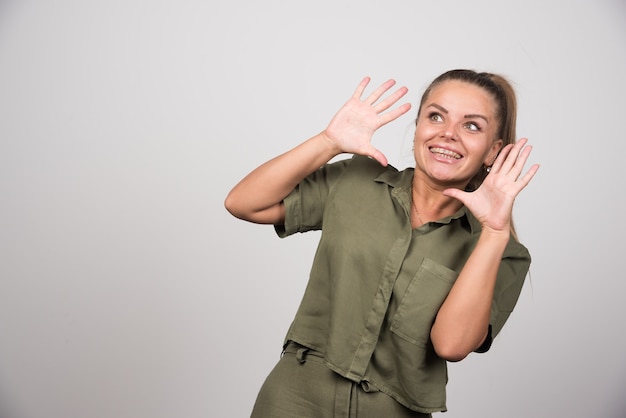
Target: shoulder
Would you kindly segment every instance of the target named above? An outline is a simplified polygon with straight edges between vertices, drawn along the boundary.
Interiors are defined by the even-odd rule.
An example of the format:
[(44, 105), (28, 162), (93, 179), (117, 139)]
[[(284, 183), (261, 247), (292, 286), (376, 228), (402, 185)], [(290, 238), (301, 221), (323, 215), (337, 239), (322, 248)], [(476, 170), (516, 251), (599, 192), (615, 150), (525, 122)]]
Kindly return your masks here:
[(355, 155), (347, 163), (346, 171), (352, 174), (357, 175), (362, 178), (377, 179), (381, 176), (386, 177), (390, 176), (393, 177), (397, 176), (401, 173), (396, 168), (391, 165), (383, 166), (377, 161), (368, 157), (359, 155)]
[(370, 158), (366, 156), (359, 155), (355, 155), (349, 160), (351, 166), (358, 167), (364, 169), (375, 171), (375, 172), (398, 171), (396, 168), (391, 165), (384, 166), (374, 159)]

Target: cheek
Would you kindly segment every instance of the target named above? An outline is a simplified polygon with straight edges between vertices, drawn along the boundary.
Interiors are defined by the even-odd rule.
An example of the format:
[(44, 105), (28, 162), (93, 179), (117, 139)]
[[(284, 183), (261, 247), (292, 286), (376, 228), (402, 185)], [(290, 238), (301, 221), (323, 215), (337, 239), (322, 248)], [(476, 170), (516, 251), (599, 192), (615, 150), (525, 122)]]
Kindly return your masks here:
[(482, 156), (481, 160), (487, 161), (495, 158), (496, 154), (493, 147), (493, 143), (491, 141), (487, 141), (481, 146), (476, 146), (474, 150), (477, 156), (478, 155)]
[(421, 124), (417, 124), (414, 136), (414, 142), (423, 141), (433, 137), (437, 132), (436, 128)]

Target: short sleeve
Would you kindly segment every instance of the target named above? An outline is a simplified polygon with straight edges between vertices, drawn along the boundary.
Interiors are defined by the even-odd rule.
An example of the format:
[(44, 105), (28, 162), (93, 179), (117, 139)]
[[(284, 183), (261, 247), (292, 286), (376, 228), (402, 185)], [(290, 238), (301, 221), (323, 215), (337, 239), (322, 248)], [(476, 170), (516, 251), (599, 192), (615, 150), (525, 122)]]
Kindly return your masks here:
[(487, 352), (490, 348), (492, 344), (493, 340), (492, 330), (492, 326), (491, 323), (488, 327), (488, 331), (484, 341), (483, 342), (480, 347), (475, 350), (476, 353), (483, 353)]
[(524, 246), (512, 238), (505, 251), (501, 265), (498, 273), (491, 311), (490, 323), (492, 328), (491, 333), (493, 339), (498, 335), (516, 305), (530, 267), (531, 259), (529, 252)]
[(512, 238), (511, 241), (507, 247), (498, 274), (491, 310), (490, 322), (487, 335), (481, 346), (474, 352), (481, 353), (487, 352), (490, 348), (494, 339), (501, 330), (508, 319), (517, 302), (530, 266), (531, 259), (527, 249)]
[(304, 232), (322, 229), (324, 212), (328, 197), (331, 191), (344, 172), (351, 160), (346, 159), (324, 165), (299, 183), (296, 187), (283, 201), (285, 208), (285, 219), (283, 225), (273, 225), (278, 236), (283, 238), (298, 232)]

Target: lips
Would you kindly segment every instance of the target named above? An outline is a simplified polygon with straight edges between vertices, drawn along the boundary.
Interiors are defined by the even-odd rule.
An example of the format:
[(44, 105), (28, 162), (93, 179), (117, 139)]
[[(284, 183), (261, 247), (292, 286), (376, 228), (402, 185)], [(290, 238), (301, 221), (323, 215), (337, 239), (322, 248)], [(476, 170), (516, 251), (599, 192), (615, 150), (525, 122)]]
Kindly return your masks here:
[(447, 149), (436, 147), (431, 147), (433, 148), (429, 148), (430, 152), (444, 158), (457, 159), (459, 159), (463, 157), (459, 154), (453, 151)]

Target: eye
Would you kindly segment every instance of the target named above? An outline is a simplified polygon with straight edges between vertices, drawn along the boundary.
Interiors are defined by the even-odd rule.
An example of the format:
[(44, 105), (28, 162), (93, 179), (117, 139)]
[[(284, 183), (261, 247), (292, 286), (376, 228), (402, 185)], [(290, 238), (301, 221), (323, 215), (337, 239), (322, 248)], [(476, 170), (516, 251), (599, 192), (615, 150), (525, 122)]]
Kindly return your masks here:
[(440, 113), (435, 112), (431, 112), (428, 116), (431, 121), (436, 122), (442, 122), (443, 120), (443, 118)]
[(467, 129), (471, 131), (477, 131), (475, 132), (481, 131), (481, 127), (477, 124), (474, 122), (467, 122), (462, 126)]

